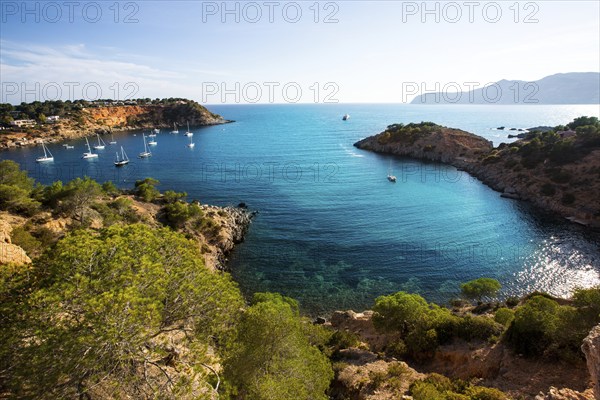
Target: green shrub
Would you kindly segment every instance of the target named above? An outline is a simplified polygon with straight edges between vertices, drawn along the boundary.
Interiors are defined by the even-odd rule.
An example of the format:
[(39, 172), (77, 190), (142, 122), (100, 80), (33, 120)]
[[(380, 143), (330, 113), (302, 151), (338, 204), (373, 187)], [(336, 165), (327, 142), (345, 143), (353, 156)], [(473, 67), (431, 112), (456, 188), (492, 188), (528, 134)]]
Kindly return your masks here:
[(387, 354), (393, 357), (400, 358), (402, 358), (408, 354), (408, 349), (405, 342), (401, 339), (397, 339), (388, 345), (385, 350)]
[(333, 348), (334, 351), (353, 347), (357, 347), (360, 343), (359, 337), (355, 333), (343, 330), (336, 330), (331, 336), (329, 341), (327, 345)]
[(163, 201), (168, 204), (169, 204), (177, 202), (182, 201), (187, 197), (187, 193), (185, 192), (177, 192), (170, 190), (164, 192), (163, 197)]
[(112, 181), (107, 181), (102, 184), (102, 189), (105, 194), (111, 196), (116, 195), (120, 193), (119, 189), (116, 186)]
[(433, 356), (439, 344), (436, 330), (434, 329), (422, 330), (418, 329), (409, 333), (406, 337), (405, 342), (412, 357), (418, 360), (423, 360)]
[(139, 180), (135, 182), (135, 192), (136, 196), (146, 202), (151, 202), (160, 196), (160, 192), (156, 187), (159, 183), (159, 181), (155, 179), (151, 178), (146, 178), (143, 180)]
[(466, 392), (470, 400), (508, 400), (508, 397), (503, 393), (497, 389), (477, 386), (469, 388)]
[(398, 331), (402, 334), (407, 334), (416, 327), (421, 317), (427, 313), (429, 309), (428, 305), (424, 298), (417, 294), (411, 294), (404, 292), (397, 292), (396, 294), (377, 297), (374, 308), (373, 323), (378, 330), (385, 331)]
[(414, 381), (410, 386), (410, 392), (414, 400), (445, 400), (445, 396), (432, 384), (427, 382), (421, 381)]
[(514, 296), (509, 296), (505, 301), (506, 305), (511, 308), (515, 307), (519, 304), (520, 300), (518, 297)]
[(579, 288), (574, 291), (573, 295), (574, 305), (579, 311), (582, 317), (591, 325), (595, 324), (600, 318), (600, 286), (596, 286), (588, 289)]
[(369, 375), (370, 385), (373, 389), (377, 389), (381, 387), (387, 380), (388, 376), (387, 372), (375, 371), (369, 371)]
[(0, 183), (0, 210), (3, 210), (27, 216), (31, 216), (36, 214), (40, 207), (40, 203), (30, 197), (31, 191), (24, 187), (16, 185), (4, 184)]
[[(18, 313), (20, 341), (16, 340), (7, 357), (0, 360), (3, 373), (3, 388), (24, 398), (78, 398), (83, 388), (89, 388), (101, 382), (114, 393), (152, 393), (161, 398), (189, 398), (190, 385), (177, 379), (168, 371), (149, 368), (151, 373), (145, 376), (139, 373), (139, 360), (165, 360), (170, 353), (165, 340), (154, 341), (161, 334), (178, 331), (183, 345), (193, 350), (186, 354), (186, 362), (197, 364), (208, 362), (205, 349), (217, 342), (223, 345), (228, 344), (243, 303), (239, 290), (226, 274), (211, 273), (203, 264), (202, 258), (194, 246), (182, 236), (167, 229), (152, 229), (143, 225), (129, 225), (125, 227), (114, 226), (99, 232), (77, 230), (58, 242), (54, 248), (35, 261), (28, 274), (26, 299), (12, 313)], [(174, 368), (187, 369), (189, 364), (184, 364), (175, 357), (170, 362)], [(9, 333), (5, 324), (0, 324), (0, 339)], [(199, 376), (196, 384), (209, 386), (203, 377)], [(167, 378), (174, 379), (174, 385), (169, 385)], [(4, 322), (4, 304), (0, 316)], [(8, 359), (11, 368), (5, 367)]]
[(508, 400), (508, 396), (496, 389), (478, 386), (459, 380), (451, 380), (439, 374), (432, 373), (425, 379), (413, 382), (410, 387), (411, 394), (415, 400), (428, 400), (432, 399), (453, 400)]
[(514, 311), (508, 308), (502, 307), (497, 310), (494, 317), (494, 320), (498, 323), (505, 326), (508, 327), (514, 318)]
[(12, 243), (21, 247), (27, 254), (31, 258), (40, 255), (43, 250), (43, 246), (40, 240), (36, 238), (27, 230), (24, 227), (21, 226), (13, 228), (11, 235), (11, 239)]
[(534, 296), (526, 301), (523, 305), (516, 310), (514, 319), (507, 332), (507, 337), (509, 342), (516, 351), (527, 356), (538, 356), (542, 355), (547, 347), (552, 343), (552, 339), (558, 325), (558, 312), (559, 306), (557, 302), (542, 296)]
[(255, 295), (251, 306), (243, 313), (239, 326), (237, 339), (231, 351), (231, 357), (225, 361), (225, 376), (237, 390), (240, 397), (258, 400), (276, 399), (287, 400), (305, 399), (327, 400), (326, 392), (333, 377), (333, 371), (328, 359), (311, 344), (303, 332), (302, 323), (297, 311), (297, 302), (279, 295), (269, 294)]
[(492, 297), (496, 295), (501, 288), (501, 284), (497, 280), (490, 278), (480, 278), (461, 284), (461, 290), (463, 295), (467, 298), (475, 299), (479, 301), (485, 297)]
[(87, 176), (82, 179), (77, 178), (69, 182), (57, 193), (60, 198), (60, 205), (57, 209), (75, 220), (85, 224), (91, 216), (90, 210), (95, 203), (103, 194), (102, 187), (95, 181)]
[(457, 336), (465, 340), (469, 341), (477, 339), (480, 340), (487, 340), (494, 336), (501, 334), (503, 330), (502, 326), (497, 323), (492, 319), (484, 316), (471, 316), (467, 315), (461, 319), (458, 329), (458, 334)]

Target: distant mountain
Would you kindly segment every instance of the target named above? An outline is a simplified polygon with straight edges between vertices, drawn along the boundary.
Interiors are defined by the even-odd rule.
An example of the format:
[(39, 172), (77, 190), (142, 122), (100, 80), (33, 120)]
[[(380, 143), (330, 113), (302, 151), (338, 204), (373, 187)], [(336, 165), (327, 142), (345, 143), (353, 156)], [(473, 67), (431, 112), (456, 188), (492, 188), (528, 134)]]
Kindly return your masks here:
[(412, 100), (410, 104), (600, 104), (600, 72), (590, 72), (578, 73), (561, 73), (548, 76), (536, 81), (530, 82), (518, 80), (502, 80), (490, 85), (465, 92), (456, 93), (446, 92), (428, 93), (417, 96)]

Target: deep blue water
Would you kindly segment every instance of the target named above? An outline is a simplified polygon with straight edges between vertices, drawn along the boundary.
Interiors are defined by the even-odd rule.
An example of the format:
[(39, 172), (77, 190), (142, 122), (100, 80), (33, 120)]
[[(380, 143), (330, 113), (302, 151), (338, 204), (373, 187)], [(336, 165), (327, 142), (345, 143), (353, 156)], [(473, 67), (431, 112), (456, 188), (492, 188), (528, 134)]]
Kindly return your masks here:
[[(245, 241), (232, 253), (229, 266), (245, 293), (270, 290), (297, 298), (305, 310), (314, 314), (336, 309), (368, 307), (376, 296), (400, 290), (417, 291), (431, 300), (443, 301), (456, 294), (458, 283), (481, 276), (496, 277), (503, 285), (503, 295), (514, 295), (538, 289), (565, 296), (576, 286), (600, 285), (600, 253), (597, 238), (580, 227), (536, 213), (525, 204), (506, 199), (456, 168), (365, 152), (352, 146), (358, 139), (381, 132), (388, 124), (427, 120), (479, 134), (496, 142), (506, 141), (507, 131), (490, 130), (498, 126), (525, 128), (540, 125), (562, 125), (581, 115), (600, 115), (599, 106), (513, 106), (352, 104), (348, 105), (245, 105), (213, 106), (208, 109), (236, 122), (226, 125), (193, 129), (196, 147), (188, 150), (182, 127), (180, 135), (159, 134), (153, 158), (142, 160), (135, 158), (143, 148), (141, 132), (115, 134), (118, 146), (123, 145), (133, 163), (119, 170), (112, 165), (115, 149), (108, 146), (95, 161), (80, 160), (85, 140), (72, 141), (76, 148), (68, 151), (56, 143), (49, 146), (55, 157), (54, 163), (42, 165), (32, 162), (42, 149), (30, 148), (0, 152), (0, 158), (17, 160), (42, 182), (88, 175), (101, 181), (112, 180), (127, 188), (136, 180), (150, 175), (161, 181), (161, 190), (187, 191), (189, 198), (219, 205), (235, 205), (242, 201), (258, 212)], [(393, 185), (385, 179), (390, 167), (399, 180)], [(349, 121), (340, 120), (344, 112), (352, 115)]]

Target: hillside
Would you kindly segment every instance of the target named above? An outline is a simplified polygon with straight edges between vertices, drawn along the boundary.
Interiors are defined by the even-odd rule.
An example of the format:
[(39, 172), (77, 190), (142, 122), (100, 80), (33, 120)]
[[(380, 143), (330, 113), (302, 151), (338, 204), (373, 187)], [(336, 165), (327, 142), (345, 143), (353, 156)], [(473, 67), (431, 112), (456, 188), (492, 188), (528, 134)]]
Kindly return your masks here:
[[(409, 395), (415, 400), (447, 399), (482, 400), (532, 399), (536, 391), (555, 393), (552, 384), (577, 397), (541, 396), (542, 400), (592, 399), (583, 354), (594, 372), (600, 363), (600, 328), (583, 340), (598, 319), (600, 288), (578, 289), (570, 302), (537, 295), (474, 307), (464, 300), (453, 310), (429, 304), (417, 294), (398, 293), (377, 298), (371, 313), (335, 312), (330, 322), (321, 317), (313, 322), (300, 315), (297, 301), (274, 293), (256, 293), (245, 301), (235, 282), (221, 269), (224, 258), (241, 239), (253, 215), (241, 208), (222, 208), (185, 201), (186, 194), (156, 189), (160, 182), (150, 178), (138, 181), (130, 191), (120, 191), (111, 182), (99, 183), (87, 178), (44, 186), (35, 183), (16, 163), (5, 161), (0, 162), (0, 322), (0, 398), (66, 398), (111, 399), (121, 398), (294, 400), (301, 399), (394, 399)], [(466, 297), (492, 296), (501, 286), (488, 279), (488, 286), (472, 282), (461, 286)]]
[(479, 87), (467, 92), (463, 92), (459, 95), (452, 93), (428, 93), (417, 96), (412, 100), (410, 104), (596, 104), (600, 103), (600, 73), (593, 72), (585, 73), (568, 73), (556, 74), (531, 82), (519, 80), (501, 80), (494, 83), (494, 88), (487, 89)]
[(594, 227), (600, 227), (600, 204), (597, 200), (600, 196), (600, 125), (597, 118), (580, 117), (565, 127), (557, 127), (548, 132), (529, 132), (526, 137), (509, 144), (502, 144), (497, 148), (492, 147), (491, 142), (470, 133), (429, 123), (402, 125), (390, 125), (386, 131), (355, 143), (356, 147), (367, 150), (446, 163), (466, 171), (506, 197), (528, 201), (540, 208), (576, 222)]
[[(0, 132), (0, 148), (7, 148), (35, 144), (39, 138), (52, 142), (82, 137), (95, 134), (104, 134), (115, 131), (161, 128), (169, 131), (173, 129), (174, 124), (184, 128), (189, 121), (190, 127), (221, 124), (231, 122), (218, 115), (211, 112), (196, 102), (188, 100), (178, 100), (152, 103), (132, 104), (116, 104), (108, 102), (56, 104), (36, 103), (13, 107), (9, 105), (3, 105), (0, 114), (0, 120), (4, 121), (3, 128)], [(34, 127), (24, 128), (13, 127), (10, 123), (13, 119), (12, 114), (17, 118), (30, 118), (38, 122)], [(51, 123), (43, 121), (47, 113), (59, 116), (59, 120)]]

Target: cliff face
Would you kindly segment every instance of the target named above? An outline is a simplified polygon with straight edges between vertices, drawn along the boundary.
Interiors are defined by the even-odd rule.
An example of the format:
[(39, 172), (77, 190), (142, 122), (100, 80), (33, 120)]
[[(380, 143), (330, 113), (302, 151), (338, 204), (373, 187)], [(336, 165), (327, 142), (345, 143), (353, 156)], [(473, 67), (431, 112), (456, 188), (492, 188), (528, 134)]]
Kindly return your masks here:
[(476, 159), (482, 154), (489, 152), (493, 147), (492, 142), (473, 134), (457, 129), (435, 126), (432, 131), (421, 134), (413, 134), (405, 135), (392, 127), (381, 134), (366, 138), (353, 145), (359, 148), (378, 152), (452, 164), (459, 161)]
[(9, 263), (19, 265), (30, 264), (31, 260), (22, 248), (12, 243), (11, 238), (12, 227), (10, 221), (12, 220), (8, 214), (0, 215), (0, 264), (7, 264)]
[[(544, 210), (552, 212), (575, 222), (595, 227), (600, 227), (600, 204), (597, 200), (600, 196), (600, 149), (582, 151), (580, 155), (566, 162), (557, 163), (536, 153), (537, 160), (532, 156), (525, 156), (523, 150), (530, 142), (522, 140), (494, 149), (492, 143), (479, 136), (459, 130), (436, 126), (425, 127), (431, 132), (413, 133), (421, 124), (399, 128), (393, 125), (383, 132), (355, 143), (356, 147), (367, 150), (450, 164), (469, 173), (493, 189), (502, 192), (503, 197), (525, 200)], [(575, 147), (586, 147), (576, 143)]]
[(188, 122), (193, 126), (213, 125), (229, 122), (220, 116), (212, 113), (205, 108), (196, 103), (183, 103), (179, 104), (159, 105), (102, 107), (90, 108), (83, 110), (84, 117), (89, 125), (97, 125), (101, 128), (118, 129), (127, 128), (131, 129), (146, 128), (172, 128), (174, 123), (183, 126)]
[(503, 197), (513, 198), (528, 201), (542, 209), (553, 212), (574, 222), (595, 227), (600, 227), (600, 182), (598, 178), (600, 170), (600, 150), (596, 150), (575, 161), (559, 166), (554, 166), (547, 162), (531, 168), (520, 168), (512, 154), (501, 154), (498, 160), (492, 163), (480, 162), (460, 164), (455, 165), (463, 168), (474, 176), (493, 189), (502, 192)]
[(179, 127), (185, 127), (189, 121), (190, 127), (222, 124), (230, 122), (219, 115), (212, 113), (200, 104), (191, 101), (162, 105), (120, 106), (109, 106), (86, 108), (61, 119), (56, 124), (47, 124), (33, 128), (28, 132), (6, 131), (0, 137), (0, 148), (6, 148), (24, 146), (39, 143), (39, 139), (43, 138), (46, 142), (53, 142), (82, 137), (98, 133), (103, 134), (112, 131), (117, 131), (160, 128), (172, 130), (175, 122)]
[(593, 385), (595, 398), (600, 400), (600, 386), (599, 388), (600, 380), (600, 324), (594, 328), (584, 340), (582, 347), (582, 350), (586, 357), (588, 367)]

